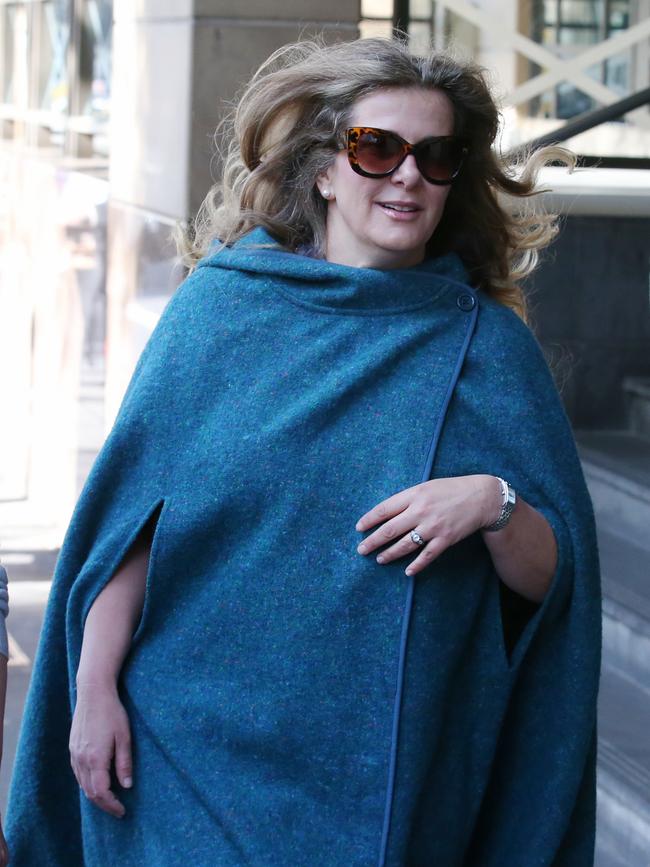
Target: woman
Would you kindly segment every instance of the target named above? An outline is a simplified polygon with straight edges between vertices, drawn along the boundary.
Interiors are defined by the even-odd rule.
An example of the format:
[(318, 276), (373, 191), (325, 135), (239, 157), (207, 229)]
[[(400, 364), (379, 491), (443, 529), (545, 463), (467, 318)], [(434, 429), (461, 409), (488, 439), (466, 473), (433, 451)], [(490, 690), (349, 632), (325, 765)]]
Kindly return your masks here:
[(207, 198), (188, 255), (195, 269), (173, 297), (140, 360), (118, 418), (85, 487), (61, 553), (28, 702), (8, 827), (15, 864), (176, 865), (588, 865), (593, 860), (595, 721), (600, 645), (598, 568), (591, 507), (571, 432), (539, 347), (521, 318), (525, 308), (519, 284), (555, 231), (551, 218), (505, 212), (501, 193), (522, 201), (534, 190), (532, 165), (518, 181), (492, 155), (498, 115), (479, 69), (442, 56), (415, 59), (399, 41), (363, 40), (334, 46), (300, 44), (280, 50), (259, 70), (239, 103), (222, 185)]

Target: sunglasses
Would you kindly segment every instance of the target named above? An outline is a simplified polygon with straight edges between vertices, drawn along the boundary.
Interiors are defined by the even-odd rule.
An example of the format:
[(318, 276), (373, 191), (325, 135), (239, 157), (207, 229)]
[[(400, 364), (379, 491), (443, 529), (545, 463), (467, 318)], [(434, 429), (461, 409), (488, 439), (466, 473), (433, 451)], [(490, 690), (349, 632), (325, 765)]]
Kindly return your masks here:
[(349, 163), (352, 169), (361, 176), (372, 178), (379, 178), (389, 176), (399, 168), (410, 153), (414, 156), (418, 169), (427, 182), (437, 185), (450, 185), (459, 173), (464, 159), (469, 150), (462, 140), (454, 136), (444, 136), (428, 137), (415, 144), (411, 144), (395, 133), (381, 129), (369, 127), (351, 127), (346, 130), (346, 139)]

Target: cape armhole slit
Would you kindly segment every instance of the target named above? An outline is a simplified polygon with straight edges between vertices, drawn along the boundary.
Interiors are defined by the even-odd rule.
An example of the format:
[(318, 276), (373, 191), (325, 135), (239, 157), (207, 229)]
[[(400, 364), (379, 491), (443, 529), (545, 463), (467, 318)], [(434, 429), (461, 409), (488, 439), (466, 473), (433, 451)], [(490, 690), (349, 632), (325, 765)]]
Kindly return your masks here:
[(147, 570), (145, 594), (142, 613), (133, 634), (133, 639), (140, 632), (144, 617), (149, 590), (150, 577), (156, 549), (161, 516), (167, 500), (161, 497), (146, 511), (141, 519), (136, 523), (133, 531), (127, 536), (124, 547), (120, 546), (111, 560), (111, 564), (105, 571), (106, 578), (99, 583), (94, 593), (90, 595), (85, 603), (81, 622), (83, 631), (88, 614), (100, 594), (114, 577), (132, 551), (136, 543), (144, 539), (148, 539), (150, 547)]
[(123, 560), (127, 557), (133, 546), (142, 539), (148, 543), (149, 552), (146, 575), (145, 592), (140, 617), (132, 635), (131, 647), (139, 640), (146, 623), (148, 610), (151, 598), (153, 580), (160, 539), (161, 518), (167, 502), (163, 497), (156, 505), (142, 526), (125, 554)]
[(505, 651), (508, 663), (511, 664), (514, 650), (526, 626), (542, 605), (525, 598), (508, 587), (503, 581), (499, 580), (499, 591), (501, 622), (501, 626)]

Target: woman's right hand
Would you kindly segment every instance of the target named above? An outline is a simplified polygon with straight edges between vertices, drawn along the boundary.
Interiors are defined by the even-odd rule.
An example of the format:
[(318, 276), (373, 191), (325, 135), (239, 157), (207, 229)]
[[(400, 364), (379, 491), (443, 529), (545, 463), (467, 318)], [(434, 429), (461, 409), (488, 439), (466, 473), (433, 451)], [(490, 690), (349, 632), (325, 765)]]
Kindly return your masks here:
[(111, 766), (114, 760), (117, 779), (123, 788), (130, 788), (132, 784), (132, 761), (130, 727), (128, 717), (114, 685), (94, 684), (78, 684), (77, 701), (72, 722), (69, 744), (72, 766), (76, 779), (87, 797), (96, 805), (111, 815), (120, 818), (125, 815), (125, 808), (110, 789), (110, 776)]

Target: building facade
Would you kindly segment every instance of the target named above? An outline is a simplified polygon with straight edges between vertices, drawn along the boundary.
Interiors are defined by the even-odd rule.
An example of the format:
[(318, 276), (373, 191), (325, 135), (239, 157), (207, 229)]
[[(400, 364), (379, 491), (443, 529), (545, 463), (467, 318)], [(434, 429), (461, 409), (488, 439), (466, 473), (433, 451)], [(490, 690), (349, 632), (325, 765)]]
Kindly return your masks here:
[[(3, 377), (3, 396), (15, 422), (3, 434), (3, 450), (14, 457), (0, 470), (0, 498), (36, 497), (57, 490), (64, 525), (91, 456), (113, 418), (136, 359), (171, 293), (182, 277), (170, 236), (175, 224), (194, 214), (218, 170), (212, 133), (251, 71), (277, 46), (319, 31), (332, 40), (368, 35), (390, 36), (396, 5), (390, 0), (334, 0), (325, 7), (313, 0), (259, 0), (245, 4), (220, 0), (22, 0), (0, 0), (0, 185), (0, 362), (12, 375)], [(643, 177), (625, 185), (622, 176), (612, 181), (620, 196), (600, 196), (597, 179), (554, 177), (554, 203), (568, 214), (564, 237), (531, 288), (538, 330), (565, 386), (566, 404), (577, 426), (616, 424), (624, 406), (616, 388), (629, 371), (645, 373), (647, 326), (642, 313), (647, 265), (642, 254), (650, 208), (632, 194), (647, 185), (643, 159), (650, 167), (650, 112), (645, 105), (625, 117), (586, 132), (569, 142), (581, 153), (605, 159), (612, 154), (633, 160)], [(415, 51), (425, 51), (430, 43), (476, 58), (487, 67), (503, 105), (503, 150), (561, 126), (567, 119), (649, 86), (650, 0), (410, 0), (407, 27)], [(602, 269), (597, 254), (613, 236), (621, 240), (615, 258), (625, 296), (617, 345), (602, 333), (615, 289), (592, 291)], [(575, 273), (571, 298), (582, 314), (568, 313), (566, 279)], [(587, 234), (594, 254), (585, 260), (583, 250)], [(576, 271), (576, 258), (594, 267)], [(576, 375), (576, 354), (587, 368)]]
[[(526, 289), (534, 327), (549, 360), (577, 436), (597, 518), (603, 571), (603, 668), (599, 730), (597, 867), (642, 867), (650, 850), (650, 753), (646, 731), (650, 708), (650, 593), (648, 585), (650, 506), (650, 115), (650, 0), (329, 0), (247, 0), (0, 0), (0, 384), (4, 410), (0, 431), (0, 554), (6, 538), (20, 539), (12, 561), (59, 546), (80, 487), (112, 421), (136, 361), (165, 304), (183, 277), (170, 234), (178, 222), (192, 217), (219, 170), (213, 132), (250, 74), (275, 47), (318, 32), (331, 41), (373, 35), (390, 38), (395, 22), (407, 29), (413, 50), (448, 49), (483, 63), (502, 104), (503, 126), (497, 146), (504, 152), (559, 129), (577, 117), (586, 128), (567, 140), (585, 166), (571, 175), (554, 166), (544, 170), (544, 205), (562, 214), (562, 232)], [(15, 719), (8, 729), (0, 787), (1, 802), (15, 745)], [(24, 505), (39, 542), (25, 542), (19, 509)], [(25, 688), (29, 659), (12, 645), (11, 665), (22, 665)], [(634, 108), (621, 113), (616, 103), (636, 94)], [(589, 113), (611, 107), (604, 120)], [(6, 526), (6, 515), (17, 516), (17, 527)]]

